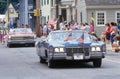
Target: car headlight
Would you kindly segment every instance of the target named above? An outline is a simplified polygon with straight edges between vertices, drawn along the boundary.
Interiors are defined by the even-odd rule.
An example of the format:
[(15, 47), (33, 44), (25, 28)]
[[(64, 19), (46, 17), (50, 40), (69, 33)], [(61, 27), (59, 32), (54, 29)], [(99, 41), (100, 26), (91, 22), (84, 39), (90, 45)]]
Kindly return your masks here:
[(7, 37), (10, 39), (11, 39), (11, 36)]
[(59, 52), (59, 48), (55, 48), (55, 52)]
[(96, 47), (96, 51), (101, 51), (100, 47)]
[(64, 52), (64, 48), (60, 48), (60, 52)]
[(64, 48), (55, 48), (55, 52), (64, 52)]
[(99, 47), (93, 47), (92, 46), (91, 51), (101, 51), (101, 48)]
[(96, 50), (95, 47), (92, 47), (91, 51), (95, 51)]

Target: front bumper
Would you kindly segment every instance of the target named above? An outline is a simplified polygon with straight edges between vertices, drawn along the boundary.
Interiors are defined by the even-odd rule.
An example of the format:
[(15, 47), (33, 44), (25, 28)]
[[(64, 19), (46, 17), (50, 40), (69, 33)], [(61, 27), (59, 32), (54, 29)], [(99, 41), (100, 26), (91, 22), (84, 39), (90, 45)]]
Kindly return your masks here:
[(10, 44), (35, 44), (35, 40), (8, 40), (7, 43)]
[(50, 53), (49, 55), (49, 59), (54, 60), (88, 60), (93, 59), (104, 58), (105, 56), (105, 52), (89, 52), (91, 53), (87, 56), (84, 55), (86, 54), (80, 53), (76, 53), (71, 56), (67, 56), (67, 53)]

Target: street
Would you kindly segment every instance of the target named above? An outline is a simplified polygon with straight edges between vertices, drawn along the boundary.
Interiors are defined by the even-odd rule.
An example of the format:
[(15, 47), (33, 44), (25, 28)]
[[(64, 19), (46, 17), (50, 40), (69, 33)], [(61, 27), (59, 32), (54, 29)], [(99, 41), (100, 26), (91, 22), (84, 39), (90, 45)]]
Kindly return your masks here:
[(80, 64), (75, 63), (71, 64), (72, 63), (65, 63), (59, 64), (54, 68), (49, 68), (48, 69), (47, 64), (43, 64), (39, 63), (39, 58), (36, 53), (36, 48), (34, 47), (17, 47), (9, 48), (4, 45), (1, 45), (0, 43), (0, 79), (120, 79), (120, 53), (108, 52), (107, 52), (106, 56), (103, 60), (101, 68), (94, 68), (92, 65), (92, 63), (83, 64), (79, 63)]

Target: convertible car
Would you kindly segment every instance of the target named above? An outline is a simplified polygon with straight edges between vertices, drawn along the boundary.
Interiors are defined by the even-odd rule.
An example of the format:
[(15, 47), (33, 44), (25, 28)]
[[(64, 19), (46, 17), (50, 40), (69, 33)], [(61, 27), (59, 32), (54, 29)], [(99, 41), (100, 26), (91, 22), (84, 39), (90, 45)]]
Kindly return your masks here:
[(13, 29), (10, 29), (10, 30), (7, 36), (8, 37), (7, 42), (7, 46), (10, 47), (13, 45), (26, 45), (31, 46), (29, 45), (34, 46), (35, 46), (35, 35), (30, 28), (17, 28)]
[(96, 38), (94, 38), (96, 37), (89, 34), (88, 33), (88, 32), (81, 30), (74, 30), (70, 31), (53, 31), (47, 36), (49, 37), (40, 38), (42, 39), (38, 42), (36, 44), (37, 53), (40, 59), (40, 61), (41, 63), (48, 62), (48, 67), (53, 67), (55, 62), (54, 61), (60, 60), (79, 61), (88, 62), (92, 61), (95, 68), (96, 67), (101, 67), (102, 62), (102, 58), (106, 57), (105, 56), (106, 50), (106, 46), (103, 42), (99, 41), (98, 42)]

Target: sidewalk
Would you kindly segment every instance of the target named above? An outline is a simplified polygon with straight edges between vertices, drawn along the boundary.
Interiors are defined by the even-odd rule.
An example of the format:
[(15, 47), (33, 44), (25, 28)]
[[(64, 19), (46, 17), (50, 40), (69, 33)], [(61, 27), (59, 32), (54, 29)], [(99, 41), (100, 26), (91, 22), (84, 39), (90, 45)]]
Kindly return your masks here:
[(106, 44), (106, 50), (109, 51), (114, 51), (112, 48), (111, 44)]

